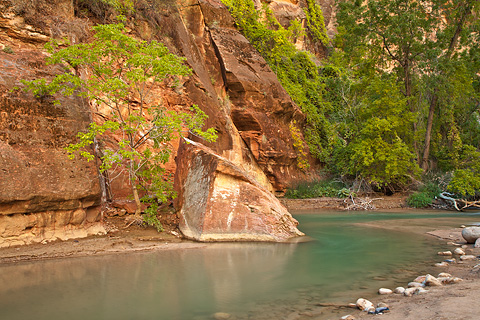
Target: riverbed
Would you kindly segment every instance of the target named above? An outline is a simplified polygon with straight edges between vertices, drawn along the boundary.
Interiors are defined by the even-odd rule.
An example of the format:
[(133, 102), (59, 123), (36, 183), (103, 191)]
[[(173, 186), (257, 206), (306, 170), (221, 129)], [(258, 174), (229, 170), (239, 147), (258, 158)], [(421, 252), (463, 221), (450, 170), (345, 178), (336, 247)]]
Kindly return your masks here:
[(15, 263), (0, 266), (0, 318), (5, 319), (164, 319), (211, 319), (215, 313), (228, 313), (233, 319), (320, 319), (329, 317), (332, 311), (317, 304), (325, 303), (344, 304), (355, 301), (359, 296), (373, 295), (378, 288), (403, 285), (417, 275), (429, 271), (433, 263), (438, 261), (437, 251), (443, 250), (445, 242), (422, 234), (426, 230), (456, 227), (478, 222), (478, 213), (463, 214), (455, 213), (421, 212), (409, 213), (319, 212), (307, 211), (294, 214), (300, 223), (299, 228), (311, 238), (311, 242), (278, 244), (268, 243), (219, 243), (187, 249), (86, 257)]

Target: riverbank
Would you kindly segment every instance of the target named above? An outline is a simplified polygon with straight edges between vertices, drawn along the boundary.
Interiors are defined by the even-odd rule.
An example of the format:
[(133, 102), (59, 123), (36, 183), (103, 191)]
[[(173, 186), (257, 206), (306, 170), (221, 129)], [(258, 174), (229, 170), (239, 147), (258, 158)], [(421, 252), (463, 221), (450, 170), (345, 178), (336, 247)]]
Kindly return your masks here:
[[(5, 248), (0, 251), (0, 263), (9, 264), (25, 261), (114, 254), (116, 255), (142, 251), (165, 250), (183, 250), (208, 247), (210, 245), (182, 240), (171, 226), (165, 233), (159, 233), (152, 228), (144, 228), (133, 225), (125, 229), (124, 217), (107, 217), (106, 222), (109, 232), (106, 236), (12, 248)], [(364, 297), (375, 303), (384, 302), (390, 306), (391, 312), (382, 316), (388, 319), (476, 319), (476, 315), (480, 313), (476, 306), (471, 306), (480, 292), (480, 282), (477, 270), (471, 270), (478, 261), (472, 261), (459, 264), (451, 264), (445, 267), (433, 267), (428, 272), (435, 276), (442, 271), (464, 279), (462, 283), (430, 289), (428, 293), (411, 297), (406, 297), (398, 295), (380, 296), (373, 290)], [(452, 228), (451, 218), (430, 218), (410, 220), (407, 215), (413, 211), (401, 207), (395, 211), (405, 212), (405, 219), (384, 221), (374, 221), (355, 223), (367, 229), (378, 228), (400, 232), (422, 234), (426, 233), (444, 243), (445, 250), (452, 250), (457, 247), (451, 243), (463, 244), (460, 225), (474, 222), (475, 216), (456, 218), (454, 213), (456, 228)], [(295, 320), (318, 319), (338, 319), (342, 316), (351, 314), (357, 319), (368, 319), (375, 317), (355, 309), (320, 308), (312, 303), (312, 311), (296, 311), (289, 314), (288, 319)], [(438, 256), (438, 262), (445, 260), (444, 256)], [(480, 255), (476, 248), (470, 253)], [(436, 211), (430, 211), (434, 216)], [(470, 244), (467, 250), (472, 249)], [(233, 315), (231, 320), (235, 319)]]
[[(399, 320), (408, 319), (412, 320), (441, 319), (455, 320), (478, 319), (480, 312), (480, 306), (477, 302), (480, 291), (480, 267), (478, 258), (474, 260), (461, 261), (459, 256), (453, 255), (457, 263), (449, 263), (444, 266), (432, 266), (430, 273), (435, 276), (440, 273), (447, 273), (464, 280), (456, 284), (452, 284), (435, 287), (427, 287), (427, 292), (409, 297), (400, 294), (380, 295), (373, 295), (369, 297), (375, 306), (381, 302), (389, 305), (390, 311), (382, 315), (382, 319)], [(467, 244), (461, 235), (462, 228), (438, 229), (425, 232), (425, 227), (419, 227), (423, 221), (416, 221), (416, 225), (395, 227), (376, 222), (363, 224), (366, 227), (372, 227), (417, 233), (424, 233), (437, 238), (445, 243), (445, 251), (452, 251), (461, 246), (467, 255), (480, 256), (480, 248), (474, 248), (472, 244)], [(338, 311), (338, 318), (350, 314), (356, 319), (370, 319), (375, 316), (356, 309), (346, 310)], [(438, 255), (439, 263), (451, 257)]]

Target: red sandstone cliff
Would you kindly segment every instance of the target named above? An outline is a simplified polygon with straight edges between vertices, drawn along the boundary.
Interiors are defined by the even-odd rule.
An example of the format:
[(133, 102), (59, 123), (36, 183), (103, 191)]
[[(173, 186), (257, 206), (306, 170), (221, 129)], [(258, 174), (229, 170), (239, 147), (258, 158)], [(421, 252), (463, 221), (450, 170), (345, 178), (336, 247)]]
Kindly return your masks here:
[[(68, 37), (73, 41), (84, 41), (89, 37), (88, 26), (95, 21), (101, 23), (111, 18), (101, 5), (76, 7), (72, 0), (34, 1), (36, 5), (27, 7), (25, 1), (0, 0), (0, 96), (0, 246), (83, 236), (104, 231), (100, 222), (101, 188), (95, 163), (68, 160), (63, 149), (88, 122), (99, 119), (87, 101), (76, 98), (63, 99), (60, 106), (56, 106), (48, 99), (38, 99), (29, 94), (12, 89), (20, 85), (19, 80), (53, 76), (61, 67), (45, 67), (43, 44), (53, 37)], [(162, 41), (176, 54), (187, 58), (187, 62), (194, 74), (178, 87), (160, 86), (157, 91), (166, 107), (182, 110), (196, 103), (209, 117), (207, 126), (217, 128), (218, 142), (207, 145), (213, 152), (255, 179), (256, 183), (267, 191), (282, 191), (294, 181), (306, 179), (313, 172), (302, 172), (296, 165), (296, 156), (289, 127), (292, 120), (302, 124), (304, 116), (287, 94), (263, 59), (234, 26), (232, 18), (220, 0), (200, 0), (172, 1), (167, 2), (143, 2), (128, 24), (135, 36)], [(273, 1), (269, 4), (283, 25), (293, 18), (305, 19), (301, 8), (305, 3), (293, 1)], [(126, 197), (127, 179), (119, 179), (106, 186), (114, 200)], [(168, 169), (173, 172), (176, 166), (172, 159)], [(310, 47), (312, 51), (322, 54), (321, 49)], [(326, 3), (324, 9), (327, 13), (331, 5)], [(332, 20), (327, 15), (326, 24)], [(302, 47), (309, 44), (297, 43)]]

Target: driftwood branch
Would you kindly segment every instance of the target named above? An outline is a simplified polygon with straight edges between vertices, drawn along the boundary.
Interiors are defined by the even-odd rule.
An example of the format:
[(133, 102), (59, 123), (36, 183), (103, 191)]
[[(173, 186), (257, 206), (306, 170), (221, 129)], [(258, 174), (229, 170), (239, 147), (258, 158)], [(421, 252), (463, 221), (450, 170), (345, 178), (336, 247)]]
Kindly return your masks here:
[(463, 211), (464, 209), (471, 208), (480, 208), (480, 200), (474, 201), (468, 201), (465, 199), (457, 199), (453, 198), (451, 194), (447, 192), (443, 192), (438, 196), (442, 199), (451, 202), (454, 208), (458, 211)]
[[(377, 209), (373, 203), (373, 201), (377, 200), (381, 200), (384, 198), (374, 198), (370, 199), (369, 197), (362, 198), (358, 197), (359, 198), (354, 198), (352, 195), (344, 200), (345, 206), (346, 204), (345, 210), (375, 210)], [(351, 204), (348, 204), (349, 200), (351, 201)]]

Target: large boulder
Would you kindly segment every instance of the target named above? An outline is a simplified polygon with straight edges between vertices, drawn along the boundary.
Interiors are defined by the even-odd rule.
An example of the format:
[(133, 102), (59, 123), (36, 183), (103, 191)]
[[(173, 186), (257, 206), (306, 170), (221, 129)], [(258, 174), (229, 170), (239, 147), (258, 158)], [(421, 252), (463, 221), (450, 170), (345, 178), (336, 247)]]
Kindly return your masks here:
[(462, 230), (462, 237), (468, 242), (466, 243), (471, 243), (473, 244), (479, 237), (480, 239), (480, 227), (467, 227)]
[(187, 140), (179, 149), (177, 157), (177, 169), (175, 177), (175, 189), (178, 193), (175, 203), (176, 208), (180, 218), (180, 230), (188, 238), (200, 241), (274, 241), (279, 242), (305, 235), (296, 228), (298, 223), (278, 200), (275, 196), (259, 183), (246, 171), (199, 143)]

